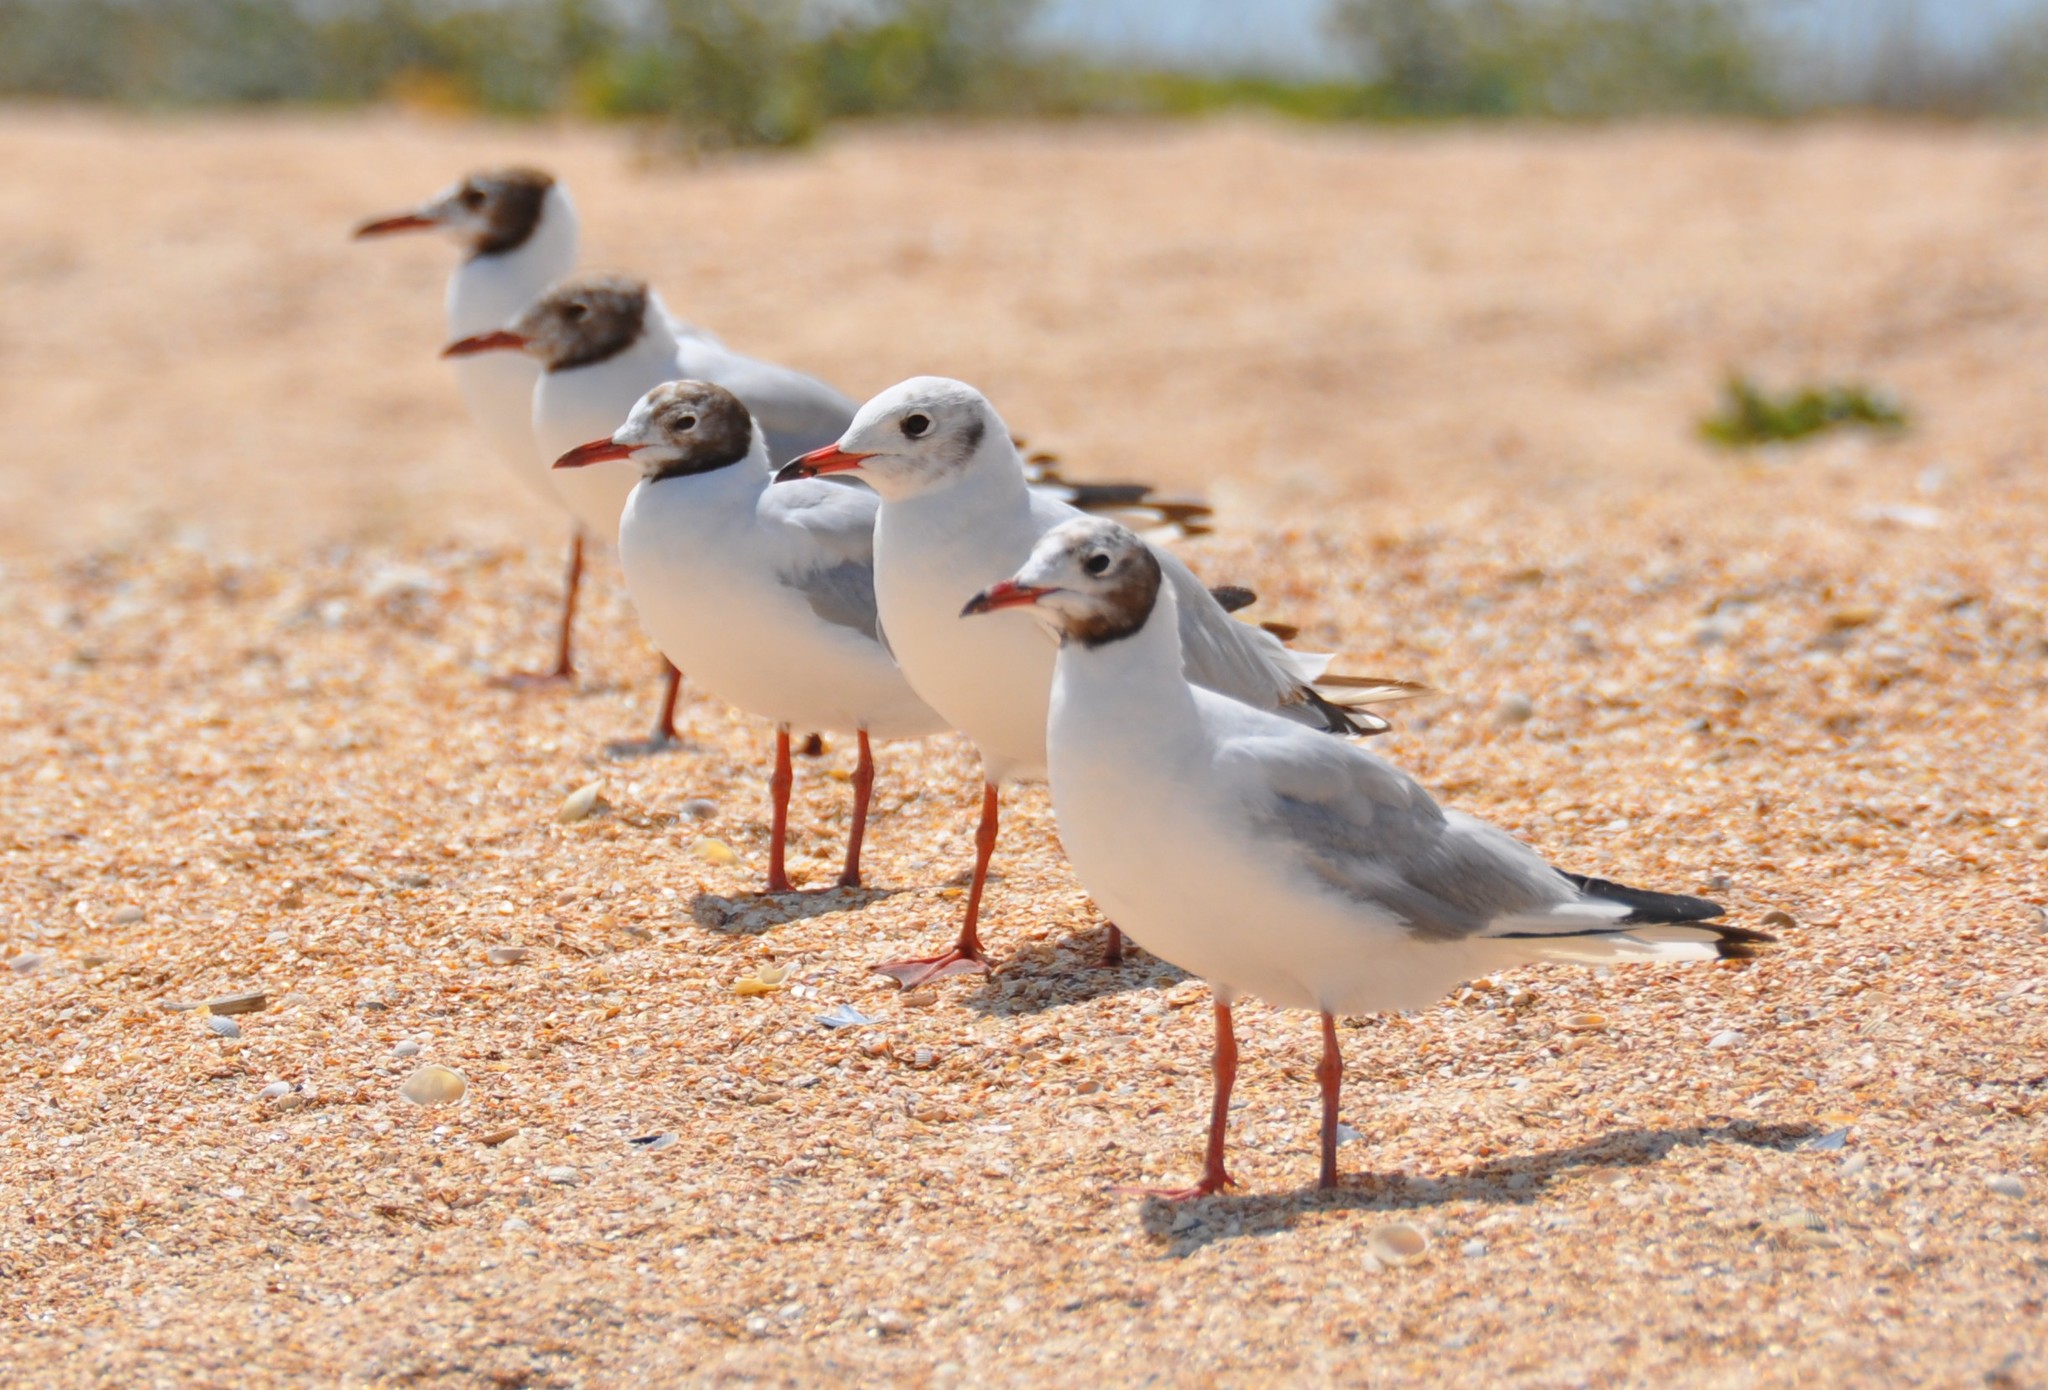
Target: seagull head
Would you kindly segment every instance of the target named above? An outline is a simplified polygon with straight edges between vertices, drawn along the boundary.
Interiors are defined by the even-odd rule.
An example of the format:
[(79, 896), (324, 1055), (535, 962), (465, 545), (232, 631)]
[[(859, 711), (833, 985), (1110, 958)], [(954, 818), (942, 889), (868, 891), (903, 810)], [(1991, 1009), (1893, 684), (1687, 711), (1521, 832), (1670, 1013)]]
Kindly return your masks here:
[(645, 333), (652, 292), (645, 282), (629, 276), (603, 273), (575, 274), (555, 284), (505, 328), (457, 340), (443, 349), (443, 357), (458, 357), (499, 350), (520, 350), (536, 358), (551, 372), (591, 365), (610, 359), (636, 342)]
[(1007, 429), (983, 394), (965, 383), (938, 377), (917, 377), (898, 384), (865, 403), (838, 442), (790, 461), (776, 476), (779, 482), (837, 472), (854, 472), (886, 500), (900, 500), (951, 484), (993, 448), (1014, 452)]
[(557, 183), (552, 175), (537, 169), (516, 167), (475, 171), (413, 210), (366, 221), (353, 230), (357, 239), (416, 230), (438, 230), (451, 237), (473, 257), (500, 254), (526, 244), (540, 224)]
[(1091, 648), (1132, 635), (1144, 626), (1158, 599), (1163, 573), (1150, 548), (1130, 530), (1106, 518), (1081, 517), (1056, 527), (1041, 538), (1022, 568), (1012, 577), (979, 592), (963, 608), (962, 617), (1025, 607), (1064, 644), (1071, 639)]
[(554, 462), (554, 468), (576, 468), (617, 460), (631, 461), (648, 481), (713, 472), (760, 454), (765, 469), (765, 445), (746, 407), (726, 389), (708, 382), (684, 380), (658, 386), (637, 401), (625, 423), (608, 438), (591, 441), (567, 452)]

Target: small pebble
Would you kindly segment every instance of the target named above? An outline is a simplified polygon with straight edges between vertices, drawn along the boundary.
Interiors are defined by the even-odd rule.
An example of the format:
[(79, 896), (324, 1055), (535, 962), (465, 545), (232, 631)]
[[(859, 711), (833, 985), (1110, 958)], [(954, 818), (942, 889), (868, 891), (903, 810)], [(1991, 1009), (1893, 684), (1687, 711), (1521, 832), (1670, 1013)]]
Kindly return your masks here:
[(1986, 1178), (1986, 1187), (1995, 1194), (2014, 1199), (2023, 1199), (2026, 1195), (2026, 1186), (2022, 1179), (2017, 1176), (2008, 1174), (1997, 1174)]
[(231, 1018), (216, 1017), (210, 1014), (205, 1017), (206, 1026), (214, 1033), (224, 1038), (234, 1039), (242, 1037), (240, 1026)]
[(681, 814), (692, 821), (705, 821), (715, 817), (718, 810), (716, 803), (706, 798), (692, 798), (683, 802), (680, 807)]
[(1715, 1034), (1707, 1042), (1707, 1048), (1717, 1050), (1731, 1048), (1745, 1040), (1745, 1034), (1739, 1030), (1729, 1029)]
[(1340, 1122), (1336, 1129), (1336, 1141), (1339, 1145), (1348, 1144), (1359, 1140), (1363, 1137), (1360, 1132), (1347, 1124)]
[(487, 960), (494, 965), (511, 965), (521, 963), (530, 956), (530, 948), (501, 946), (489, 948), (486, 953)]
[(557, 822), (564, 824), (574, 824), (587, 819), (593, 812), (597, 805), (602, 784), (598, 782), (591, 782), (573, 791), (561, 802), (556, 814)]
[(1840, 1169), (1843, 1176), (1852, 1177), (1864, 1171), (1868, 1166), (1869, 1160), (1867, 1154), (1859, 1150), (1846, 1154), (1842, 1161)]
[(291, 1089), (290, 1084), (280, 1081), (276, 1081), (265, 1086), (259, 1094), (263, 1100), (275, 1100), (290, 1093)]
[(9, 963), (12, 969), (17, 973), (26, 974), (32, 973), (41, 967), (45, 959), (42, 955), (25, 953), (11, 959)]
[(543, 1172), (544, 1179), (552, 1184), (573, 1185), (580, 1181), (581, 1175), (577, 1169), (571, 1166), (564, 1165), (545, 1168)]
[(523, 1233), (532, 1229), (529, 1223), (520, 1217), (514, 1216), (505, 1219), (500, 1228), (502, 1233), (509, 1234)]
[(418, 1055), (421, 1050), (421, 1046), (417, 1041), (406, 1040), (400, 1042), (393, 1047), (392, 1052), (395, 1057), (405, 1058)]
[(1518, 693), (1512, 693), (1500, 697), (1492, 717), (1497, 726), (1510, 726), (1526, 722), (1534, 716), (1533, 704), (1529, 697)]
[(462, 1099), (467, 1089), (466, 1079), (460, 1072), (435, 1064), (427, 1064), (415, 1070), (399, 1088), (399, 1096), (417, 1105), (428, 1107), (452, 1104)]
[(1477, 1258), (1486, 1255), (1488, 1251), (1487, 1243), (1481, 1239), (1471, 1239), (1464, 1242), (1460, 1247), (1462, 1255), (1467, 1258)]
[(911, 1329), (910, 1321), (900, 1313), (893, 1310), (882, 1310), (873, 1314), (873, 1329), (880, 1336), (896, 1336), (908, 1333)]
[(700, 860), (715, 866), (729, 866), (737, 862), (737, 855), (726, 843), (713, 837), (699, 837), (690, 844), (689, 853)]
[(927, 990), (918, 990), (901, 995), (901, 1002), (904, 1007), (913, 1008), (927, 1008), (937, 1003), (938, 995), (935, 991)]
[(1799, 925), (1798, 920), (1789, 913), (1779, 909), (1775, 909), (1763, 915), (1761, 925), (1767, 928), (1792, 929)]
[(109, 915), (109, 922), (118, 925), (130, 925), (144, 921), (145, 913), (141, 906), (127, 905), (116, 909)]

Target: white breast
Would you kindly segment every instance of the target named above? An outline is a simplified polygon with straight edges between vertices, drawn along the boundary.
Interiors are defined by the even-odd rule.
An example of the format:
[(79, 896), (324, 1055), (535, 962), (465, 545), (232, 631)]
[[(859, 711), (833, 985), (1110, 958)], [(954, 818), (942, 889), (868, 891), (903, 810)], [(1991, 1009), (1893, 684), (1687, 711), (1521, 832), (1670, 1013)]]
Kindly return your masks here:
[[(1007, 515), (977, 515), (971, 529), (962, 523), (965, 482), (957, 489), (884, 504), (876, 530), (877, 590), (882, 623), (891, 648), (914, 689), (935, 710), (976, 744), (991, 780), (1044, 778), (1047, 710), (1056, 649), (1051, 638), (1026, 614), (1006, 611), (963, 621), (959, 610), (979, 590), (1016, 572), (1038, 538), (1026, 503)], [(1015, 488), (1021, 504), (1024, 496), (1020, 477)]]
[(640, 485), (629, 497), (620, 526), (621, 558), (636, 611), (649, 638), (698, 685), (750, 714), (803, 729), (850, 732), (863, 726), (882, 738), (936, 733), (946, 726), (915, 694), (881, 645), (852, 630), (822, 620), (799, 591), (779, 581), (775, 557), (791, 543), (790, 535), (764, 535), (757, 524), (755, 504), (766, 485), (765, 467), (751, 460), (713, 474)]

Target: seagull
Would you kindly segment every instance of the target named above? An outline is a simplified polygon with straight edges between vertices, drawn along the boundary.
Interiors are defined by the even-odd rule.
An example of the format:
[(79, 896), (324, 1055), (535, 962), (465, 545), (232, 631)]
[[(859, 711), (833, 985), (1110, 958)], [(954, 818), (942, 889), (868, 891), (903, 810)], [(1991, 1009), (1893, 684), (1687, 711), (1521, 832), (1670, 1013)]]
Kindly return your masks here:
[[(354, 230), (356, 239), (435, 229), (449, 235), (466, 254), (447, 284), (446, 319), (450, 337), (461, 339), (500, 328), (575, 266), (579, 233), (577, 214), (565, 188), (549, 172), (516, 167), (474, 171), (412, 210), (365, 221)], [(473, 420), (492, 448), (521, 481), (551, 506), (564, 506), (549, 477), (549, 459), (534, 441), (532, 401), (540, 364), (518, 355), (466, 356), (456, 362), (457, 380)], [(573, 620), (583, 565), (584, 536), (580, 527), (572, 532), (561, 621), (552, 670), (511, 678), (514, 684), (561, 681), (573, 676)], [(679, 677), (671, 671), (656, 741), (673, 740), (673, 706)]]
[(1215, 996), (1215, 1092), (1203, 1176), (1193, 1187), (1152, 1193), (1175, 1200), (1213, 1194), (1232, 1181), (1224, 1165), (1225, 1128), (1236, 1061), (1231, 1005), (1242, 993), (1321, 1015), (1321, 1188), (1336, 1187), (1337, 1112), (1342, 1071), (1335, 1015), (1417, 1009), (1463, 980), (1535, 962), (1690, 961), (1749, 956), (1771, 937), (1709, 920), (1723, 915), (1719, 904), (1560, 873), (1509, 833), (1466, 814), (1441, 808), (1415, 780), (1366, 750), (1188, 683), (1178, 585), (1146, 544), (1116, 523), (1084, 518), (1048, 531), (1016, 574), (973, 595), (960, 616), (1026, 609), (1058, 638), (1047, 738), (1050, 785), (1060, 838), (1087, 892), (1150, 950), (1211, 982)]
[(565, 452), (553, 466), (568, 471), (620, 465), (638, 474), (619, 521), (619, 546), (628, 589), (648, 637), (708, 691), (777, 726), (768, 892), (791, 892), (785, 860), (793, 726), (853, 732), (859, 739), (852, 824), (840, 886), (859, 887), (861, 850), (874, 776), (870, 737), (910, 737), (942, 732), (949, 726), (914, 693), (879, 637), (874, 583), (874, 518), (881, 501), (873, 491), (824, 480), (772, 488), (765, 436), (738, 397), (716, 383), (686, 380), (661, 385), (640, 398), (618, 430)]
[[(959, 596), (1022, 564), (1042, 535), (1081, 515), (1074, 507), (1029, 487), (1008, 429), (979, 390), (958, 381), (922, 376), (899, 384), (865, 404), (839, 441), (784, 466), (779, 480), (846, 474), (867, 482), (882, 498), (875, 531), (876, 583), (881, 618), (892, 651), (917, 694), (974, 742), (982, 758), (984, 785), (975, 863), (962, 930), (954, 947), (943, 955), (887, 962), (875, 968), (909, 988), (930, 980), (989, 968), (978, 934), (980, 904), (997, 832), (999, 787), (1007, 781), (1045, 778), (1047, 708), (1056, 651), (1030, 621), (1015, 617), (963, 629), (957, 621)], [(1289, 651), (1275, 635), (1234, 619), (1185, 565), (1161, 550), (1156, 559), (1178, 594), (1188, 677), (1201, 685), (1329, 732), (1348, 735), (1385, 731), (1386, 721), (1355, 706), (1410, 695), (1421, 689), (1404, 682), (1328, 677), (1329, 658)], [(1316, 683), (1345, 687), (1325, 696)], [(1112, 934), (1110, 954), (1114, 960), (1120, 938)]]

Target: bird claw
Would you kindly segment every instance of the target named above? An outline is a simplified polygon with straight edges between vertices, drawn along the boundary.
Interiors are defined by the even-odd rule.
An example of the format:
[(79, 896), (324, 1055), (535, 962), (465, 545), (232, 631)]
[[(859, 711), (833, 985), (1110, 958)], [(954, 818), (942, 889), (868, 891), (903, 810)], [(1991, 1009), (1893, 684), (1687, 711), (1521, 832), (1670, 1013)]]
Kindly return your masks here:
[(1171, 1203), (1178, 1203), (1216, 1195), (1225, 1187), (1237, 1186), (1236, 1180), (1226, 1173), (1217, 1178), (1206, 1177), (1193, 1186), (1175, 1188), (1140, 1186), (1119, 1186), (1112, 1189), (1114, 1195), (1139, 1197)]
[(991, 967), (985, 956), (977, 952), (963, 952), (957, 949), (937, 957), (905, 959), (885, 962), (872, 967), (873, 972), (889, 976), (905, 990), (957, 975), (988, 973)]

